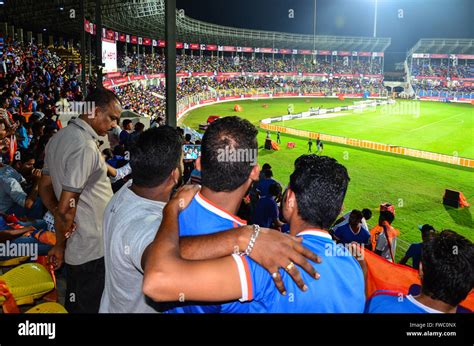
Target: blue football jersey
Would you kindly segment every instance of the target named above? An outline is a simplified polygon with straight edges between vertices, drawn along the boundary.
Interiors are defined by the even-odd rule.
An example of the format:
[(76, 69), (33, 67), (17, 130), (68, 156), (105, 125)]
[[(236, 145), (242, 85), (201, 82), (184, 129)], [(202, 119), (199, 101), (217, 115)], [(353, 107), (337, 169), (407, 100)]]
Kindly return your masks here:
[[(216, 206), (199, 192), (195, 196), (187, 208), (182, 211), (179, 216), (179, 226), (180, 236), (195, 236), (215, 233), (242, 226), (247, 222), (227, 212)], [(168, 313), (216, 313), (220, 312), (221, 306), (216, 304), (200, 305), (195, 305), (201, 302), (187, 302), (187, 303), (168, 311)]]
[(421, 313), (443, 313), (440, 311), (436, 310), (424, 305), (416, 300), (412, 295), (403, 295), (405, 294), (389, 291), (377, 291), (367, 302), (365, 312), (370, 313), (406, 313), (410, 314)]

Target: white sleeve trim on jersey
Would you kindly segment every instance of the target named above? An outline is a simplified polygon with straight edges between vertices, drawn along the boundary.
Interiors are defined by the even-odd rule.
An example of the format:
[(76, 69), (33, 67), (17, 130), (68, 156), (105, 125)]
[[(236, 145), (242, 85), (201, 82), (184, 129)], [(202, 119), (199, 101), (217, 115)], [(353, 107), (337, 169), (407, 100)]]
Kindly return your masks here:
[(239, 301), (244, 302), (249, 300), (248, 283), (245, 268), (242, 257), (238, 255), (234, 254), (232, 256), (234, 259), (237, 265), (238, 270), (241, 284), (242, 295)]

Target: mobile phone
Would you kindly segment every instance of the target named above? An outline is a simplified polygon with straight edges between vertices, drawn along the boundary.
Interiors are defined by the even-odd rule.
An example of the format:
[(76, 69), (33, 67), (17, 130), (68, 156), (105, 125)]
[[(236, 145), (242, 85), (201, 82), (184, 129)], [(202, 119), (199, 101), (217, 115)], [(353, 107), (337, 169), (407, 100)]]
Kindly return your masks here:
[(183, 159), (188, 160), (196, 160), (201, 154), (201, 145), (194, 145), (187, 144), (183, 145)]

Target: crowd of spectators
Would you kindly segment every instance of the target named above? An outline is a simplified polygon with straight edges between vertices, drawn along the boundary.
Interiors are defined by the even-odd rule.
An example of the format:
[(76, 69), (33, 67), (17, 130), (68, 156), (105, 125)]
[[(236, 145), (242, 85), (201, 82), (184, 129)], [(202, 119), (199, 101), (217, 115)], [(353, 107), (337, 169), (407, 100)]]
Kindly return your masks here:
[[(304, 58), (300, 57), (277, 57), (273, 58), (271, 55), (254, 57), (240, 55), (220, 57), (205, 55), (193, 55), (183, 54), (177, 56), (177, 66), (176, 71), (189, 73), (198, 72), (263, 72), (286, 73), (292, 72), (307, 73), (344, 74), (360, 75), (361, 74), (374, 74), (379, 75), (383, 73), (382, 65), (378, 59), (347, 57), (337, 57), (327, 56), (325, 57), (319, 56), (315, 59), (308, 57)], [(136, 74), (140, 74), (165, 73), (165, 60), (164, 55), (158, 54), (157, 55), (129, 53), (119, 55), (118, 66), (124, 72)]]

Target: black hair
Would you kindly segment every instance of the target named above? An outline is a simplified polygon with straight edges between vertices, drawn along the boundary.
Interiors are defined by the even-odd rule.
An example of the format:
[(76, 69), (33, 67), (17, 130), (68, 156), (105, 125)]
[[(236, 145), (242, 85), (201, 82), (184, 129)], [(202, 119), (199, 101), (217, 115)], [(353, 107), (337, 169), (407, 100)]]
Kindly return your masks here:
[[(248, 178), (255, 164), (258, 148), (257, 139), (258, 129), (247, 120), (236, 116), (221, 117), (210, 124), (203, 137), (201, 147), (201, 159), (202, 185), (216, 192), (229, 191), (233, 191), (242, 185)], [(232, 154), (234, 154), (235, 160), (232, 159)]]
[(433, 299), (441, 301), (452, 306), (456, 306), (465, 299), (474, 286), (474, 245), (471, 241), (460, 235), (450, 230), (445, 230), (440, 233), (435, 234), (423, 244), (421, 261), (423, 273), (422, 284), (422, 292)]
[(138, 132), (143, 131), (145, 129), (145, 125), (143, 123), (139, 122), (137, 122), (134, 127), (134, 130)]
[(363, 217), (362, 211), (355, 209), (353, 210), (352, 210), (349, 216), (349, 223), (351, 223), (357, 221), (359, 223), (360, 223)]
[(265, 169), (264, 171), (263, 169), (263, 174), (265, 178), (271, 178), (273, 177), (273, 173), (271, 169)]
[(176, 130), (168, 126), (163, 126), (152, 128), (145, 131), (140, 135), (135, 145), (131, 150), (130, 157), (130, 164), (132, 171), (132, 177), (134, 185), (145, 187), (155, 187), (163, 183), (173, 170), (177, 168), (180, 164), (182, 152), (181, 149), (183, 142)]
[(19, 122), (21, 124), (19, 125), (23, 125), (27, 122), (26, 121), (25, 117), (19, 114), (15, 113), (12, 117), (13, 117), (13, 121), (15, 122)]
[(298, 210), (298, 215), (306, 222), (318, 228), (327, 229), (334, 223), (341, 210), (344, 199), (350, 179), (346, 168), (334, 159), (326, 156), (320, 156), (313, 154), (300, 156), (295, 162), (295, 169), (290, 178), (289, 188), (295, 193)]
[(370, 218), (371, 220), (372, 215), (372, 211), (369, 209), (368, 208), (365, 208), (362, 210), (362, 214), (365, 220), (368, 221)]
[(103, 149), (102, 153), (105, 157), (106, 161), (111, 159), (113, 157), (113, 153), (111, 149), (110, 148), (107, 148)]
[(113, 155), (120, 156), (125, 156), (125, 149), (123, 145), (117, 144), (113, 149)]
[(271, 168), (270, 164), (266, 163), (264, 163), (262, 167), (262, 171), (267, 169), (271, 169), (272, 167)]
[[(13, 164), (18, 163), (24, 164), (29, 161), (31, 160), (35, 160), (35, 155), (29, 150), (18, 150), (16, 154), (15, 152), (13, 163)], [(18, 160), (14, 159), (18, 156)]]
[(191, 134), (190, 135), (189, 133), (185, 135), (185, 140), (189, 142), (190, 140), (191, 142), (191, 137), (192, 139)]
[(379, 221), (379, 225), (382, 225), (383, 222), (386, 221), (390, 224), (392, 224), (395, 218), (394, 214), (391, 212), (387, 210), (383, 210), (385, 211), (380, 211)]
[(124, 119), (122, 123), (122, 126), (125, 127), (129, 124), (133, 123), (132, 122), (132, 120), (130, 119)]
[(269, 187), (269, 195), (273, 196), (278, 197), (280, 196), (282, 192), (282, 188), (280, 184), (275, 182), (276, 183), (272, 183)]
[(85, 101), (94, 103), (95, 107), (105, 108), (106, 107), (110, 104), (114, 102), (118, 102), (121, 106), (121, 102), (118, 96), (113, 92), (112, 91), (105, 88), (96, 88), (95, 90), (91, 90), (93, 91), (86, 97)]

